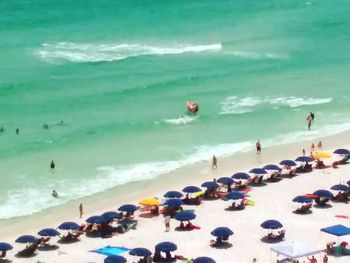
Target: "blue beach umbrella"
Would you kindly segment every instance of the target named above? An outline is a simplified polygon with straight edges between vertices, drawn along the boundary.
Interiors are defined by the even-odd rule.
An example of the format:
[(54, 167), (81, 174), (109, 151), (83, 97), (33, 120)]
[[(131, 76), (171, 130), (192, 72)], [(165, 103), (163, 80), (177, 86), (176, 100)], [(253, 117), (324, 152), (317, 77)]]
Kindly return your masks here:
[(107, 219), (108, 220), (118, 219), (122, 219), (123, 217), (124, 216), (120, 213), (113, 211), (110, 211), (103, 213), (101, 216)]
[(185, 211), (180, 212), (176, 214), (175, 219), (179, 221), (187, 221), (192, 220), (196, 218), (196, 216), (193, 212), (189, 210), (185, 210)]
[(313, 202), (313, 199), (309, 197), (305, 196), (298, 196), (294, 198), (293, 201), (293, 202), (302, 203), (308, 203), (308, 204)]
[(58, 226), (58, 229), (63, 230), (78, 230), (80, 226), (77, 223), (73, 222), (66, 222), (62, 223), (62, 224)]
[(343, 155), (350, 154), (350, 151), (346, 149), (338, 149), (336, 150), (332, 153)]
[(341, 191), (342, 191), (346, 192), (349, 191), (349, 187), (345, 185), (342, 184), (338, 184), (331, 187), (332, 190)]
[(169, 191), (163, 195), (165, 196), (163, 197), (170, 198), (179, 198), (183, 197), (183, 194), (181, 192), (175, 191)]
[(182, 191), (186, 193), (194, 193), (203, 191), (198, 187), (196, 186), (188, 186), (186, 187), (182, 190)]
[(227, 185), (230, 185), (234, 183), (233, 179), (229, 177), (222, 177), (218, 179), (217, 182), (220, 183)]
[(107, 222), (107, 219), (101, 216), (92, 216), (86, 219), (87, 224), (88, 223), (93, 224), (102, 224)]
[(231, 176), (231, 178), (239, 180), (246, 180), (250, 179), (250, 177), (247, 173), (239, 172), (240, 173), (235, 173), (235, 174)]
[(104, 259), (104, 263), (125, 263), (127, 262), (126, 258), (123, 257), (119, 255), (112, 255), (110, 256), (109, 256)]
[(155, 251), (165, 252), (169, 252), (177, 250), (177, 248), (176, 244), (175, 244), (171, 242), (162, 242), (158, 244), (155, 247)]
[(137, 248), (131, 249), (129, 252), (129, 254), (135, 256), (144, 257), (152, 255), (152, 252), (149, 250), (145, 248), (139, 247)]
[(220, 187), (217, 183), (212, 181), (210, 181), (202, 183), (201, 187), (209, 188), (213, 188), (215, 189)]
[(227, 237), (233, 235), (233, 231), (227, 227), (218, 227), (212, 231), (211, 234), (212, 235), (216, 237)]
[(192, 263), (216, 263), (216, 261), (211, 258), (207, 257), (198, 257), (192, 261), (194, 262)]
[(61, 233), (56, 230), (52, 228), (46, 228), (41, 230), (37, 233), (37, 234), (41, 236), (46, 236), (50, 237), (59, 236), (60, 234)]
[(170, 198), (172, 199), (167, 199), (164, 204), (165, 205), (171, 207), (178, 207), (182, 205), (183, 203), (184, 202), (180, 199), (176, 198)]
[(320, 197), (329, 198), (333, 198), (334, 196), (330, 191), (321, 189), (316, 191), (312, 194), (315, 195), (316, 195)]
[(268, 164), (270, 165), (265, 165), (263, 168), (263, 169), (268, 170), (276, 171), (280, 171), (282, 170), (279, 166), (272, 164)]
[(267, 220), (263, 222), (260, 226), (265, 229), (278, 229), (284, 226), (278, 221), (276, 220)]
[(235, 200), (242, 199), (246, 196), (241, 192), (237, 191), (233, 191), (229, 192), (225, 197), (225, 200)]
[(295, 159), (295, 161), (300, 162), (311, 162), (314, 160), (310, 157), (306, 156), (299, 156), (299, 157)]
[(34, 243), (38, 242), (39, 239), (31, 235), (24, 235), (19, 237), (14, 241), (17, 243)]
[(126, 204), (121, 206), (117, 209), (119, 210), (117, 211), (126, 212), (132, 213), (139, 209), (139, 207), (135, 205), (131, 204)]
[(252, 169), (248, 172), (255, 174), (267, 174), (266, 170), (265, 170), (261, 168), (254, 168)]
[(292, 160), (284, 160), (279, 163), (280, 165), (289, 166), (296, 166), (297, 164)]
[(9, 244), (4, 242), (0, 242), (0, 251), (7, 251), (13, 249), (12, 245)]

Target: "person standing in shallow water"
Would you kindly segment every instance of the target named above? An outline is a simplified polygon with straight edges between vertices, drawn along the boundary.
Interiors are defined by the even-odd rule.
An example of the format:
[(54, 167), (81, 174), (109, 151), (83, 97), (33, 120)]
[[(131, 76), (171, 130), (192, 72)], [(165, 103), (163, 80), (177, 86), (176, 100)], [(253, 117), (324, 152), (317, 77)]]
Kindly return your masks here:
[(256, 143), (256, 148), (257, 154), (261, 154), (261, 144), (259, 139)]
[(82, 218), (83, 214), (83, 205), (84, 204), (80, 203), (79, 208), (80, 218)]
[(213, 155), (212, 160), (212, 168), (211, 166), (212, 170), (217, 169), (217, 159), (215, 155)]
[(51, 169), (54, 169), (55, 167), (55, 163), (52, 159), (50, 166)]

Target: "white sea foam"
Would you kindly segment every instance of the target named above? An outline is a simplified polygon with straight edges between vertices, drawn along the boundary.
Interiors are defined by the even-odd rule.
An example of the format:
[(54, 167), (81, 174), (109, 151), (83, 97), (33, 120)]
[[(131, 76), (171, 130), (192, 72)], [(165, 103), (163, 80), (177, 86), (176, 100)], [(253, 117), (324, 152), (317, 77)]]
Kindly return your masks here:
[(184, 125), (194, 122), (197, 118), (198, 117), (193, 117), (185, 115), (174, 119), (165, 119), (164, 121), (169, 124), (174, 125)]
[(270, 53), (263, 53), (248, 51), (226, 51), (225, 54), (239, 57), (247, 59), (258, 60), (263, 59), (280, 60), (284, 60), (289, 58), (287, 55)]
[(246, 97), (240, 98), (236, 96), (231, 96), (226, 98), (222, 103), (221, 101), (221, 107), (220, 114), (224, 115), (227, 114), (240, 114), (254, 111), (255, 108), (262, 105), (273, 105), (272, 109), (277, 109), (281, 106), (287, 106), (291, 108), (296, 108), (304, 106), (311, 105), (323, 104), (331, 102), (333, 98), (304, 98), (291, 96), (289, 97), (262, 97), (264, 98), (256, 97)]
[(187, 53), (210, 52), (220, 51), (222, 47), (221, 43), (210, 44), (206, 45), (175, 44), (167, 46), (157, 46), (138, 44), (98, 44), (80, 43), (61, 42), (57, 43), (46, 43), (36, 52), (39, 57), (45, 60), (53, 61), (60, 60), (74, 62), (94, 62), (111, 61), (122, 60), (131, 57), (135, 57), (145, 55), (171, 55)]

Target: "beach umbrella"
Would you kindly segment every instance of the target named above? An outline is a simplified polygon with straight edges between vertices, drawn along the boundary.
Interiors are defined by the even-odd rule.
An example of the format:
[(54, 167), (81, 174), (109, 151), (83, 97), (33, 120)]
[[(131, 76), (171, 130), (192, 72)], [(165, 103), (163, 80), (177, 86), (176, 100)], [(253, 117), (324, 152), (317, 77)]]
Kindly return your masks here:
[(331, 187), (332, 190), (341, 191), (342, 191), (346, 192), (349, 191), (349, 187), (345, 185), (342, 184), (338, 184)]
[(317, 153), (313, 153), (312, 155), (314, 159), (326, 158), (330, 158), (332, 156), (327, 152), (315, 152)]
[(242, 192), (236, 191), (232, 191), (230, 192), (225, 196), (225, 200), (236, 200), (245, 198), (245, 196)]
[(261, 168), (254, 168), (249, 171), (250, 173), (259, 174), (267, 174), (266, 170), (265, 170)]
[(39, 239), (31, 235), (24, 235), (19, 237), (14, 241), (17, 243), (34, 243), (38, 242)]
[(176, 198), (170, 198), (172, 199), (167, 199), (164, 204), (165, 205), (171, 207), (178, 207), (182, 205), (183, 203), (184, 202), (180, 199)]
[(350, 154), (350, 151), (346, 149), (338, 149), (336, 150), (332, 153), (343, 155)]
[(346, 182), (348, 183), (347, 184), (350, 186), (350, 180)]
[(175, 215), (175, 219), (179, 221), (187, 221), (192, 220), (196, 218), (196, 216), (193, 212), (189, 210), (185, 210), (185, 211), (180, 212)]
[(207, 257), (198, 257), (191, 262), (193, 263), (216, 263), (216, 261), (211, 258)]
[(296, 166), (297, 164), (292, 160), (284, 160), (279, 163), (280, 165), (289, 166)]
[(293, 201), (293, 202), (302, 203), (312, 203), (313, 201), (313, 199), (309, 197), (305, 196), (298, 196), (294, 198)]
[(145, 248), (139, 247), (137, 248), (131, 249), (129, 252), (130, 255), (142, 257), (151, 256), (152, 254), (153, 253), (149, 250)]
[(233, 184), (234, 182), (232, 178), (228, 177), (222, 177), (218, 179), (217, 182), (222, 184), (229, 185)]
[(139, 207), (135, 205), (131, 204), (127, 204), (120, 206), (118, 209), (118, 211), (127, 212), (132, 213), (139, 209)]
[(109, 211), (104, 213), (101, 215), (103, 217), (108, 221), (115, 219), (122, 219), (123, 217), (122, 213), (120, 213), (113, 211)]
[(99, 216), (92, 216), (86, 219), (87, 224), (88, 223), (93, 224), (102, 224), (107, 222), (108, 221), (105, 217)]
[(52, 228), (46, 228), (41, 230), (37, 233), (37, 234), (41, 236), (46, 236), (50, 237), (59, 236), (60, 234), (61, 233), (56, 230)]
[(210, 181), (202, 183), (201, 187), (209, 188), (213, 188), (215, 189), (220, 187), (217, 183), (212, 181)]
[(247, 173), (239, 172), (240, 173), (235, 173), (235, 174), (231, 176), (231, 178), (239, 180), (246, 180), (250, 179), (250, 177)]
[(104, 263), (125, 263), (127, 262), (126, 258), (123, 257), (119, 255), (111, 255), (109, 256), (104, 259)]
[(175, 191), (169, 191), (163, 195), (165, 196), (163, 197), (170, 198), (179, 198), (183, 197), (183, 194), (181, 192)]
[(321, 189), (322, 190), (318, 190), (313, 193), (313, 195), (316, 195), (320, 197), (329, 198), (333, 198), (334, 196), (330, 191)]
[(233, 231), (227, 227), (218, 227), (212, 231), (211, 234), (212, 235), (216, 237), (227, 237), (233, 235)]
[(0, 251), (7, 251), (13, 249), (12, 245), (9, 244), (4, 242), (0, 242)]
[(175, 244), (171, 242), (160, 242), (162, 243), (158, 243), (155, 247), (155, 251), (165, 252), (169, 252), (177, 250), (177, 248), (176, 244)]
[(203, 191), (198, 187), (196, 186), (188, 186), (186, 187), (182, 190), (182, 191), (186, 193), (194, 193)]
[(141, 205), (157, 206), (161, 205), (160, 204), (160, 201), (158, 199), (154, 198), (144, 198), (140, 200), (139, 203)]
[(58, 226), (58, 229), (65, 230), (78, 230), (80, 226), (77, 223), (73, 222), (66, 222), (62, 223), (62, 224)]
[(283, 226), (279, 221), (275, 220), (267, 220), (263, 222), (260, 226), (265, 229), (278, 229), (283, 227)]
[(270, 170), (281, 171), (282, 169), (276, 165), (272, 164), (268, 164), (270, 165), (266, 165), (262, 168), (265, 170)]
[(311, 162), (314, 160), (310, 157), (306, 156), (299, 156), (299, 157), (295, 159), (295, 161), (300, 162)]

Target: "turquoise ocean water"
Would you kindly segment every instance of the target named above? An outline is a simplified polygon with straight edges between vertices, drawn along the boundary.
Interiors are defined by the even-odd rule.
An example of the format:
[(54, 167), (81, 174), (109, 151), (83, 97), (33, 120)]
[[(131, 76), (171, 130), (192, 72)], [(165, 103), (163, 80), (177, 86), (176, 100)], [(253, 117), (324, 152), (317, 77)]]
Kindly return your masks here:
[[(271, 145), (331, 134), (350, 129), (349, 103), (350, 95), (349, 63), (350, 59), (350, 2), (346, 0), (235, 0), (199, 1), (121, 0), (14, 0), (0, 2), (0, 125), (6, 129), (0, 136), (0, 219), (26, 215), (122, 184), (137, 180), (151, 179), (182, 166), (209, 159), (212, 154), (225, 155), (253, 148), (256, 140), (260, 139), (264, 147)], [(186, 114), (186, 100), (200, 102), (200, 112), (195, 116)], [(316, 116), (312, 132), (306, 130), (306, 116), (312, 110)], [(50, 194), (53, 188), (62, 196), (54, 201)], [(49, 167), (51, 160), (55, 160), (57, 167), (52, 173)], [(50, 126), (43, 130), (44, 122)], [(20, 129), (19, 134), (15, 134), (16, 127)]]

